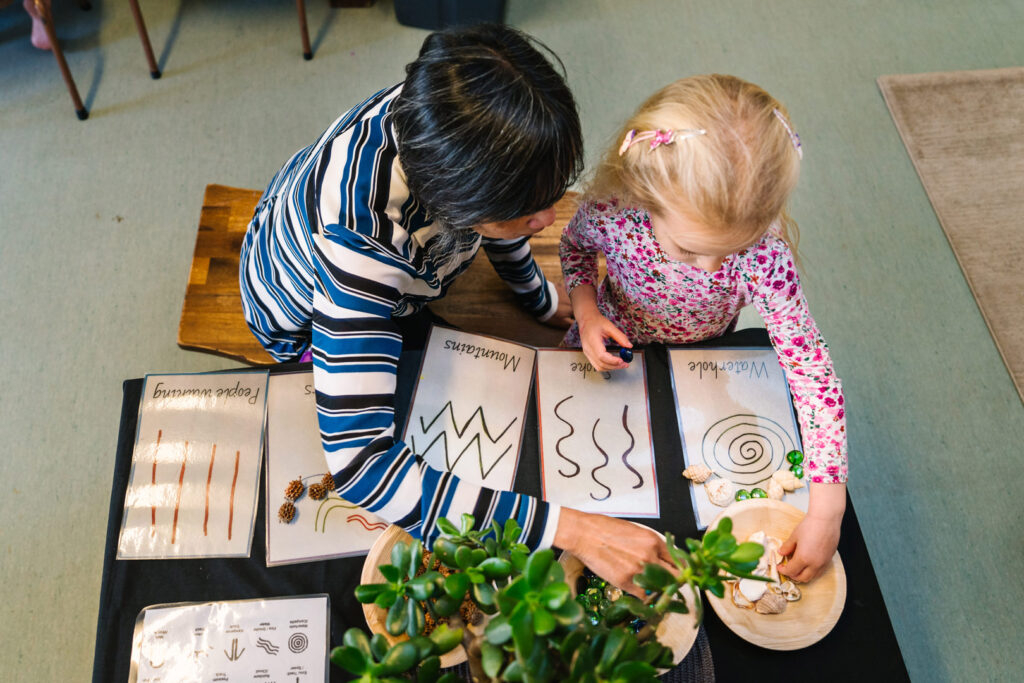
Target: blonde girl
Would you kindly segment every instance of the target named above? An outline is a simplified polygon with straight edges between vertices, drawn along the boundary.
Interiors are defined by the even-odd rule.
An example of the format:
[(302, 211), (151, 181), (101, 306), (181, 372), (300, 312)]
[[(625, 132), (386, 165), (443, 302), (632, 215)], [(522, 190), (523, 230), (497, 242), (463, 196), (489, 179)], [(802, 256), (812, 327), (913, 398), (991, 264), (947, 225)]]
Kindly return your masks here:
[[(826, 345), (807, 307), (795, 265), (797, 230), (785, 207), (799, 177), (802, 149), (784, 106), (761, 88), (735, 77), (714, 74), (677, 80), (651, 96), (627, 122), (595, 172), (580, 209), (561, 236), (560, 257), (576, 320), (564, 343), (581, 347), (595, 368), (609, 370), (626, 367), (626, 362), (606, 350), (606, 344), (687, 343), (717, 337), (733, 330), (740, 310), (752, 304), (763, 319), (791, 388), (802, 429), (810, 494), (809, 512), (783, 547), (792, 579), (809, 581), (824, 569), (836, 548), (844, 509), (847, 472), (844, 398)], [(598, 284), (597, 252), (605, 255), (608, 276)]]

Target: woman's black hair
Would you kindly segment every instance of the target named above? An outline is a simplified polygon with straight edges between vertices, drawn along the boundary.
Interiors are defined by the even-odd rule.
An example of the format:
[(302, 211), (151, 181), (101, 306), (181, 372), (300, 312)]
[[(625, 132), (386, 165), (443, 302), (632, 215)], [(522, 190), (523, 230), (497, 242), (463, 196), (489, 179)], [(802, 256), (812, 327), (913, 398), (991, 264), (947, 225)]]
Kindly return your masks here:
[(432, 33), (425, 39), (418, 58), (406, 67), (407, 77), (393, 112), (401, 162), (411, 193), (428, 211), (432, 218), (454, 229), (467, 229), (484, 222), (508, 220), (546, 209), (557, 201), (581, 172), (583, 157), (582, 135), (575, 102), (563, 78), (537, 48), (544, 49), (562, 66), (556, 55), (538, 41), (517, 30), (502, 25), (483, 24)]

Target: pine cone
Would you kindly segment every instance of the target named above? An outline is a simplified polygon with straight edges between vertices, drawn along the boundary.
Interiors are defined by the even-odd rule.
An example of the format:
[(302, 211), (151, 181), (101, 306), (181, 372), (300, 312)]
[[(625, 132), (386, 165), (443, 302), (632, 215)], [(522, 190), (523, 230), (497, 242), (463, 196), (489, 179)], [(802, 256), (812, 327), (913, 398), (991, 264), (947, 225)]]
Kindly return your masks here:
[(308, 493), (310, 498), (314, 500), (322, 500), (327, 497), (327, 491), (321, 483), (314, 483), (309, 486)]
[(286, 501), (280, 506), (278, 513), (278, 517), (281, 522), (288, 523), (292, 522), (294, 520), (296, 513), (296, 509), (294, 505), (291, 501)]
[(302, 495), (305, 490), (305, 487), (300, 478), (290, 482), (285, 489), (285, 498), (291, 501), (295, 501)]
[(336, 490), (336, 486), (333, 477), (330, 473), (327, 473), (322, 477), (321, 484), (328, 492)]

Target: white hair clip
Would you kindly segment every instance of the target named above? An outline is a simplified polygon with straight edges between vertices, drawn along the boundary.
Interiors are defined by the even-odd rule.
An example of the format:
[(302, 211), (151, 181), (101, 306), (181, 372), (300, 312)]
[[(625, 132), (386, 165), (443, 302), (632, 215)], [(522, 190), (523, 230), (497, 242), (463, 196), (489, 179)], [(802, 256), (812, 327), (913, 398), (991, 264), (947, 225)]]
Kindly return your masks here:
[(661, 129), (639, 132), (635, 129), (631, 129), (626, 135), (618, 151), (619, 156), (623, 156), (632, 144), (638, 142), (649, 139), (651, 140), (650, 149), (654, 150), (661, 145), (667, 145), (682, 140), (698, 136), (706, 135), (706, 130), (700, 129), (661, 130)]
[(794, 131), (782, 113), (777, 109), (773, 109), (774, 114), (782, 124), (786, 130), (791, 140), (792, 144), (800, 159), (803, 158), (801, 141), (798, 134), (794, 132)]

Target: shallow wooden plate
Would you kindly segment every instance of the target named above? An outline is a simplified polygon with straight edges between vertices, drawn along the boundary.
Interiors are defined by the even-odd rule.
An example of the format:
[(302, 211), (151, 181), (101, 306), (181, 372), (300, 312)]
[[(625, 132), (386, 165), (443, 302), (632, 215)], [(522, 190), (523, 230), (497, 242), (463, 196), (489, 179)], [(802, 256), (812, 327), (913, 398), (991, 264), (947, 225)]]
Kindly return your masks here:
[[(803, 595), (800, 600), (789, 604), (783, 614), (765, 615), (735, 606), (731, 599), (731, 587), (727, 586), (725, 596), (720, 599), (707, 592), (707, 600), (720, 618), (732, 631), (748, 642), (768, 649), (785, 651), (801, 649), (817, 642), (826, 636), (836, 624), (844, 608), (846, 596), (846, 576), (840, 556), (836, 551), (829, 567), (812, 582), (798, 585)], [(739, 542), (744, 542), (753, 533), (762, 529), (769, 535), (785, 541), (805, 515), (801, 510), (783, 502), (769, 499), (753, 499), (735, 503), (726, 508), (707, 528), (714, 529), (723, 517), (731, 517), (733, 524), (733, 533)]]
[[(400, 527), (391, 524), (378, 538), (369, 551), (363, 566), (360, 579), (360, 584), (385, 583), (385, 579), (378, 569), (379, 565), (391, 563), (391, 549), (399, 542), (408, 543), (415, 540)], [(407, 635), (393, 636), (386, 629), (386, 610), (372, 603), (361, 604), (367, 624), (373, 633), (381, 633), (392, 645), (408, 639)], [(463, 663), (468, 659), (464, 648), (461, 644), (441, 657), (441, 667), (450, 667)]]
[[(685, 588), (684, 593), (689, 612), (685, 614), (669, 613), (663, 619), (655, 633), (659, 642), (673, 650), (674, 662), (677, 666), (690, 651), (696, 639), (698, 631), (698, 626), (693, 592)], [(582, 561), (567, 551), (563, 551), (558, 561), (562, 564), (571, 593), (574, 599), (577, 593), (576, 586), (578, 578), (582, 575), (584, 568)]]

